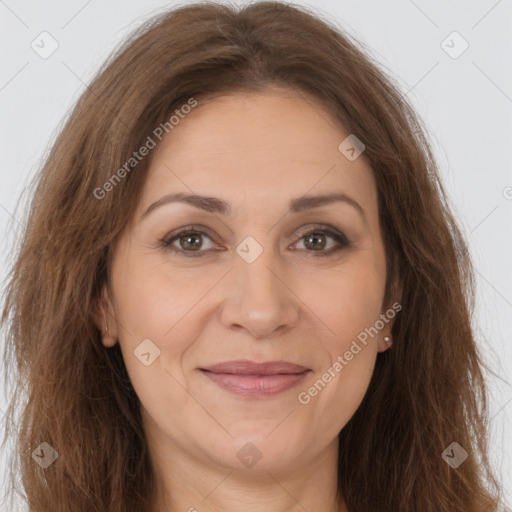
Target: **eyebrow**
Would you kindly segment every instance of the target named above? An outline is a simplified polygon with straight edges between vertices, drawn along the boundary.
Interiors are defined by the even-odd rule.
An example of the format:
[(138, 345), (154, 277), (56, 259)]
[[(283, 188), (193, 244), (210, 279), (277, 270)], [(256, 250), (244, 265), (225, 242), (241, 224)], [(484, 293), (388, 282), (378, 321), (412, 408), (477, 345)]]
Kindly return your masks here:
[[(229, 216), (232, 212), (231, 206), (226, 201), (215, 197), (181, 193), (167, 194), (150, 205), (142, 214), (141, 219), (145, 217), (158, 208), (166, 204), (178, 202), (187, 204), (210, 213), (216, 213)], [(359, 203), (349, 196), (343, 193), (331, 193), (313, 196), (304, 196), (290, 200), (288, 210), (291, 213), (298, 213), (330, 204), (339, 202), (348, 204), (355, 208), (365, 220), (365, 212)]]

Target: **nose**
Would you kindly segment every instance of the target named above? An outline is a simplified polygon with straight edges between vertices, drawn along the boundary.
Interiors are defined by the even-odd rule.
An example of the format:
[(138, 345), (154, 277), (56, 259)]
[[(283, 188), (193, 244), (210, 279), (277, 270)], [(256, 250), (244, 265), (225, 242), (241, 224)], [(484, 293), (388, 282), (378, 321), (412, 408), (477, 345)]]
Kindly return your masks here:
[(275, 335), (281, 335), (286, 331), (296, 326), (299, 319), (299, 300), (293, 290), (293, 283), (290, 277), (290, 273), (285, 271), (277, 265), (271, 250), (266, 250), (254, 262), (248, 263), (240, 258), (235, 263), (228, 286), (231, 291), (222, 306), (221, 321), (226, 328), (240, 332), (244, 331), (255, 339), (269, 338)]

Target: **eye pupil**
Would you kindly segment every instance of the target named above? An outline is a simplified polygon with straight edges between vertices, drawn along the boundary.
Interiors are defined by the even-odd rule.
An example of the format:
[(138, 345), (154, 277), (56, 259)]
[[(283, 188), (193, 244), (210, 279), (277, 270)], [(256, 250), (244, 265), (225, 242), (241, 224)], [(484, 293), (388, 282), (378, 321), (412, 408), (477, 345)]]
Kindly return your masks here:
[[(180, 244), (183, 249), (197, 249), (201, 248), (202, 244), (202, 240), (200, 240), (200, 236), (197, 234), (185, 234), (180, 237)], [(189, 240), (194, 239), (199, 240), (199, 242), (194, 244), (194, 243)]]
[[(311, 248), (310, 243), (313, 245), (313, 250), (318, 250), (320, 251), (324, 249), (326, 244), (325, 241), (325, 236), (322, 234), (316, 233), (312, 233), (308, 235), (307, 236), (305, 240), (306, 247)], [(319, 247), (314, 245), (318, 243), (318, 240), (324, 239), (323, 240), (323, 244), (322, 242)]]

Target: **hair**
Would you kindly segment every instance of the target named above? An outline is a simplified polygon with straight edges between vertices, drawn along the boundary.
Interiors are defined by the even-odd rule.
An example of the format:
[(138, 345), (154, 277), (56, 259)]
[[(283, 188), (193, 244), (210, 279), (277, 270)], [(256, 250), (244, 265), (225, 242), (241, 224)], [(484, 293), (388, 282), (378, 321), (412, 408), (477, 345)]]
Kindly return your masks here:
[[(155, 481), (139, 411), (140, 403), (127, 374), (119, 344), (106, 350), (92, 316), (103, 289), (108, 284), (112, 251), (137, 206), (151, 161), (151, 152), (100, 199), (96, 193), (170, 115), (192, 98), (201, 101), (237, 92), (263, 94), (273, 87), (284, 87), (318, 100), (335, 121), (366, 144), (363, 156), (371, 165), (378, 192), (379, 220), (385, 247), (387, 271), (385, 305), (399, 295), (403, 309), (392, 326), (393, 349), (378, 354), (371, 382), (362, 403), (339, 435), (338, 489), (350, 512), (488, 512), (497, 510), (500, 489), (488, 458), (486, 366), (478, 349), (471, 321), (474, 305), (474, 276), (467, 246), (450, 208), (424, 126), (395, 81), (381, 69), (366, 47), (327, 19), (314, 14), (306, 7), (266, 1), (238, 7), (206, 2), (176, 7), (147, 20), (110, 54), (67, 117), (32, 184), (34, 192), (8, 277), (2, 320), (6, 340), (4, 361), (14, 389), (9, 405), (5, 436), (16, 436), (9, 491), (21, 493), (31, 512), (132, 512), (152, 509)], [(468, 458), (455, 470), (443, 460), (441, 454), (454, 440), (468, 452)], [(59, 453), (56, 461), (45, 470), (30, 455), (45, 441)]]

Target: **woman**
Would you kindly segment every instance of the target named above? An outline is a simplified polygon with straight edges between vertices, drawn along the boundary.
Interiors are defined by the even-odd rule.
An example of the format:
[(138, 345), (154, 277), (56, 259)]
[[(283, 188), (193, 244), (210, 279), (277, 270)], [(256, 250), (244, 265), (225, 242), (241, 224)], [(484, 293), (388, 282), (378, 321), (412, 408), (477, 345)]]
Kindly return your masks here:
[[(361, 49), (337, 28), (303, 9), (275, 2), (260, 2), (240, 9), (205, 3), (175, 9), (143, 25), (104, 66), (78, 102), (40, 174), (21, 246), (9, 281), (3, 315), (8, 344), (5, 358), (17, 384), (10, 410), (16, 432), (21, 481), (31, 511), (248, 511), (315, 510), (353, 512), (497, 511), (499, 493), (487, 459), (485, 382), (470, 322), (473, 301), (471, 265), (464, 240), (448, 207), (432, 153), (419, 119), (394, 84)], [(23, 404), (21, 418), (14, 417), (16, 404)]]

